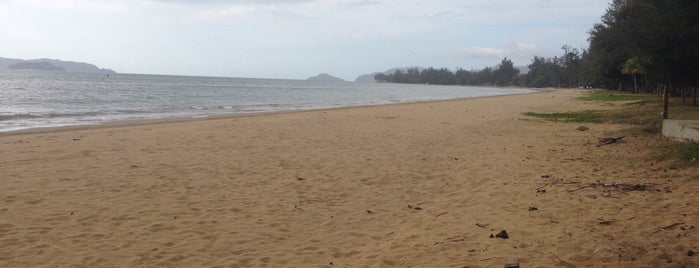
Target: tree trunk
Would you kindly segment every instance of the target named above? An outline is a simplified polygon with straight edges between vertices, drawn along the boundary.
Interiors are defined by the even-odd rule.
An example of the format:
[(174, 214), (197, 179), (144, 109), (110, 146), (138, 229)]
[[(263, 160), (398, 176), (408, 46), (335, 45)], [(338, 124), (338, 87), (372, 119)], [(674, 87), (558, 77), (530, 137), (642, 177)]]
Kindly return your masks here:
[(664, 87), (663, 92), (663, 111), (662, 113), (663, 119), (668, 119), (668, 110), (669, 96), (668, 92), (667, 87)]
[(643, 87), (644, 93), (650, 93), (651, 91), (650, 87), (649, 87), (647, 74), (644, 73), (643, 76)]
[(638, 89), (637, 83), (636, 74), (633, 75), (634, 85), (634, 93), (640, 93)]
[(697, 88), (699, 87), (695, 86), (693, 90), (693, 105), (696, 106), (697, 104)]

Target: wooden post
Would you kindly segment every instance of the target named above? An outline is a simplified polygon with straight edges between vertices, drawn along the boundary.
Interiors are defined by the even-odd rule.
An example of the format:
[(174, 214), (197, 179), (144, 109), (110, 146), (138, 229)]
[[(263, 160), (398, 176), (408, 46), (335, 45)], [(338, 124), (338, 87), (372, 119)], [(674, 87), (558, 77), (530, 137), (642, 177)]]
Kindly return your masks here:
[(664, 87), (663, 92), (663, 111), (662, 113), (663, 119), (668, 119), (668, 110), (669, 96), (668, 92), (667, 87)]

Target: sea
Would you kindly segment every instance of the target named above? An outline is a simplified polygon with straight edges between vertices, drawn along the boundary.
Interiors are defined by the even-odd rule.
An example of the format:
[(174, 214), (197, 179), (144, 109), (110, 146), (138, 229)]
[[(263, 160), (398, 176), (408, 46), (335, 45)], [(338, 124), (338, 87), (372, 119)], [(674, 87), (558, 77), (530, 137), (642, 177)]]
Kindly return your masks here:
[(52, 127), (92, 125), (121, 121), (151, 119), (192, 118), (255, 113), (306, 110), (452, 99), (526, 93), (535, 92), (531, 89), (379, 83), (337, 82), (271, 79), (126, 74), (107, 74), (25, 70), (0, 71), (0, 132)]

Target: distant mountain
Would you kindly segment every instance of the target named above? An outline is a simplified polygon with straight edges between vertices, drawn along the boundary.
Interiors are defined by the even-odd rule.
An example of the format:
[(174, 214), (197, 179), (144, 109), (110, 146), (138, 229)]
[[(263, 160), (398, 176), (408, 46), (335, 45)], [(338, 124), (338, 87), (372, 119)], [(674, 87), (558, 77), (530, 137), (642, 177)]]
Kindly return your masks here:
[(355, 82), (366, 83), (371, 83), (376, 82), (374, 76), (381, 73), (379, 72), (375, 72), (370, 74), (365, 74), (358, 76), (355, 80)]
[(407, 72), (408, 70), (415, 69), (419, 72), (420, 72), (426, 69), (426, 68), (418, 66), (414, 66), (410, 67), (394, 68), (383, 72), (383, 74), (389, 75), (387, 74), (392, 74), (399, 70), (402, 72)]
[(7, 68), (8, 66), (22, 61), (24, 60), (15, 59), (5, 58), (0, 57), (0, 70), (8, 69)]
[(383, 72), (376, 72), (368, 74), (364, 74), (359, 76), (355, 79), (355, 82), (359, 82), (370, 83), (376, 82), (374, 78), (376, 74), (382, 74), (380, 73), (387, 75), (392, 74), (399, 70), (402, 72), (407, 72), (407, 70), (414, 69), (418, 69), (416, 70), (421, 71), (427, 69), (422, 67), (416, 66), (411, 67), (395, 68), (394, 68), (387, 70)]
[(319, 75), (307, 78), (307, 80), (312, 81), (333, 81), (344, 82), (344, 80), (333, 76), (329, 74), (325, 73), (324, 73), (319, 74)]
[(24, 69), (45, 70), (58, 71), (64, 71), (65, 69), (61, 67), (52, 64), (48, 62), (40, 62), (20, 61), (22, 62), (17, 62), (9, 65), (8, 64), (7, 69), (11, 69), (15, 70)]
[(80, 62), (68, 61), (64, 61), (44, 58), (38, 59), (27, 60), (7, 58), (0, 58), (0, 70), (15, 69), (51, 70), (54, 71), (81, 72), (108, 73), (115, 73), (115, 70), (100, 68), (92, 64)]

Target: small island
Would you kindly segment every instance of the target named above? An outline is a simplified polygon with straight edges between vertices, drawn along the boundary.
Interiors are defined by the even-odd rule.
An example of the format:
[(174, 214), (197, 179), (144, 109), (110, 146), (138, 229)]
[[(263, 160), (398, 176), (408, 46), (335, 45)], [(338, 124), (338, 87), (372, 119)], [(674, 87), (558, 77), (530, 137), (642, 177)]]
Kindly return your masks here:
[(95, 65), (89, 63), (70, 61), (65, 61), (45, 58), (28, 60), (21, 59), (5, 58), (0, 58), (0, 70), (30, 70), (53, 71), (79, 72), (112, 74), (117, 73), (110, 69), (100, 68)]
[(308, 81), (329, 81), (340, 82), (344, 82), (345, 80), (338, 78), (326, 73), (321, 73), (319, 75), (307, 78)]

